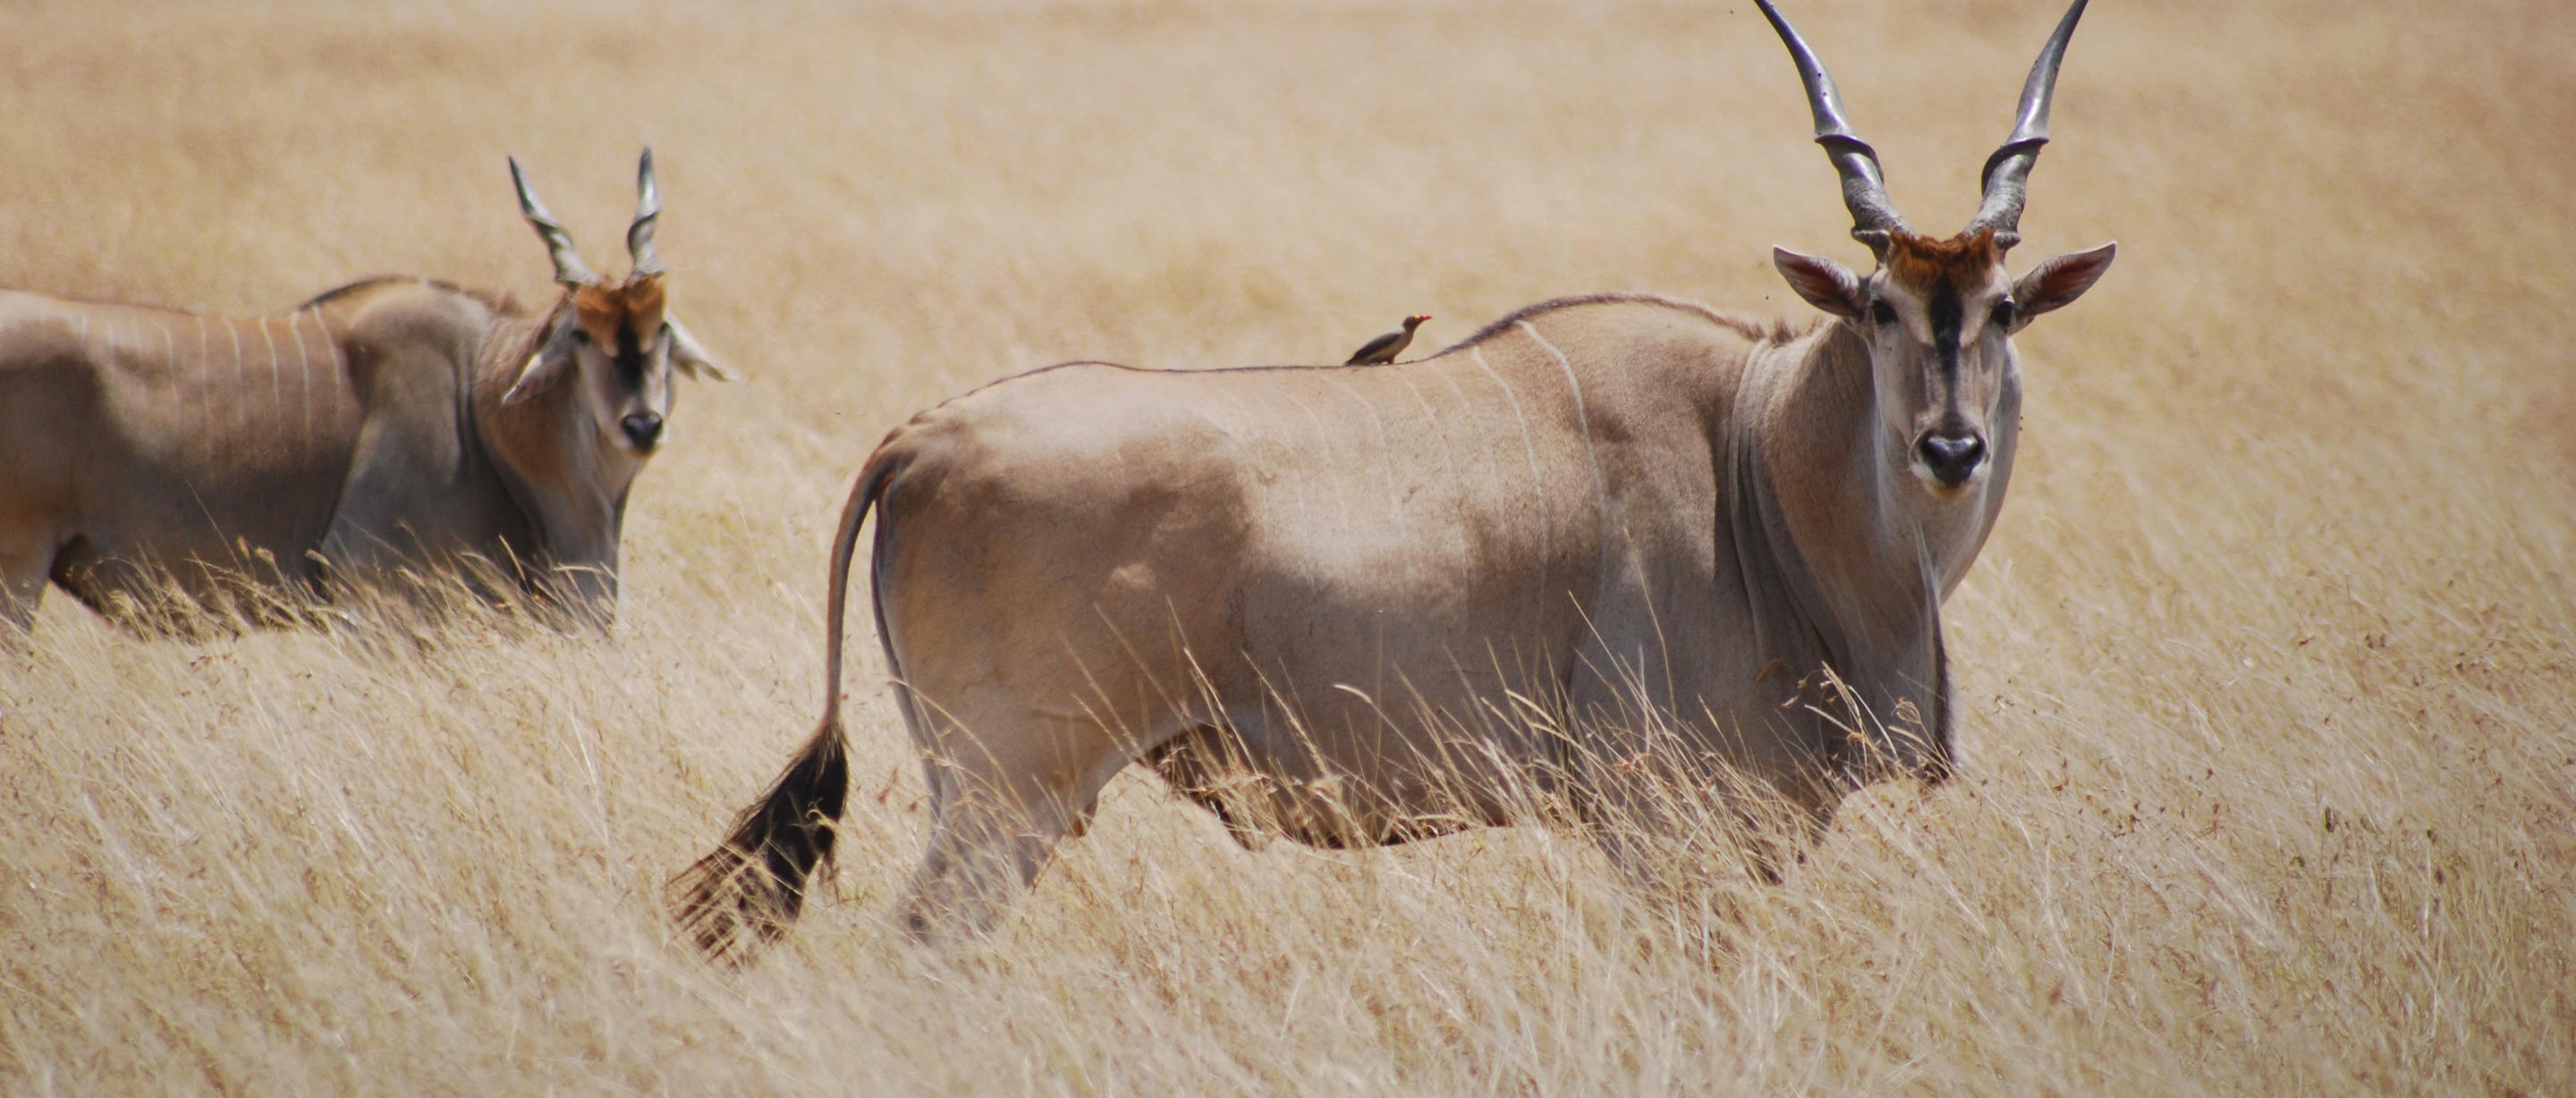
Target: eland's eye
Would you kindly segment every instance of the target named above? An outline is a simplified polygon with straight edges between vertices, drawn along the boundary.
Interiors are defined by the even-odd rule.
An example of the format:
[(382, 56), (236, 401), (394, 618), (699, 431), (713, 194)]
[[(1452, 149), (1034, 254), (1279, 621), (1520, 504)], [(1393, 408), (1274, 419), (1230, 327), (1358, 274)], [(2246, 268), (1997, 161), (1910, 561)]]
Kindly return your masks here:
[(1872, 301), (1870, 312), (1873, 322), (1880, 325), (1890, 325), (1896, 323), (1896, 315), (1894, 310), (1884, 299)]
[(585, 329), (577, 327), (572, 332), (572, 339), (578, 344), (587, 345), (593, 341), (590, 333)]
[(1998, 327), (2010, 329), (2018, 318), (2018, 309), (2014, 302), (2008, 299), (1998, 302), (1994, 307), (1992, 313), (1992, 323)]

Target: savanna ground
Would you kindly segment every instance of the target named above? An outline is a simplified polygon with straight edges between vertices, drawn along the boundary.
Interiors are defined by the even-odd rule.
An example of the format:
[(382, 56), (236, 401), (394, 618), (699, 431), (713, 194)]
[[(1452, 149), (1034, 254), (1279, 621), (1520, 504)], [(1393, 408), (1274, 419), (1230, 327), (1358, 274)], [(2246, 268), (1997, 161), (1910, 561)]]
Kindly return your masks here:
[[(998, 375), (1073, 356), (1170, 366), (1330, 360), (1408, 311), (1434, 312), (1433, 345), (1550, 295), (1635, 288), (1804, 318), (1766, 262), (1775, 242), (1863, 262), (1781, 50), (1749, 4), (1087, 4), (441, 7), (388, 15), (323, 4), (13, 6), (0, 52), (0, 284), (211, 310), (273, 311), (352, 277), (393, 270), (545, 294), (544, 254), (512, 207), (501, 156), (515, 150), (598, 265), (618, 268), (636, 148), (658, 149), (675, 307), (751, 380), (689, 389), (630, 513), (623, 622), (599, 643), (473, 613), (441, 626), (138, 643), (55, 595), (30, 655), (0, 661), (0, 1092), (465, 1093), (2569, 1093), (2576, 1088), (2576, 376), (2568, 180), (2576, 158), (2576, 7), (2554, 2), (2097, 4), (2072, 47), (2021, 261), (2117, 237), (2122, 258), (2091, 296), (2022, 337), (2030, 398), (2013, 502), (1950, 613), (1967, 774), (1930, 797), (1888, 786), (1859, 797), (1786, 884), (1759, 887), (1713, 858), (1697, 905), (1639, 896), (1578, 839), (1512, 829), (1357, 855), (1235, 848), (1207, 816), (1131, 776), (994, 943), (943, 961), (899, 945), (882, 916), (918, 851), (919, 785), (871, 643), (858, 637), (859, 783), (841, 871), (786, 945), (739, 975), (708, 968), (672, 937), (660, 891), (778, 766), (815, 711), (826, 528), (868, 447), (911, 410)], [(1805, 2), (1790, 9), (1824, 54), (1916, 224), (1959, 224), (2055, 4)]]

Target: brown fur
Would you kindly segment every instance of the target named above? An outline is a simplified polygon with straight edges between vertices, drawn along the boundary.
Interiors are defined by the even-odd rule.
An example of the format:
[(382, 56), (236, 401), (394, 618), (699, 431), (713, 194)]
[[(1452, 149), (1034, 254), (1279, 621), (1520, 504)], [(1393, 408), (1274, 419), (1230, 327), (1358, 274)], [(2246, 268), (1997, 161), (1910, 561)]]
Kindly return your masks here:
[[(1438, 356), (1390, 367), (1264, 367), (1190, 371), (1059, 363), (917, 414), (872, 453), (843, 510), (828, 575), (824, 714), (805, 746), (716, 849), (672, 881), (681, 928), (704, 951), (731, 963), (780, 933), (834, 848), (849, 781), (840, 705), (843, 629), (862, 522), (876, 514), (870, 589), (897, 706), (928, 769), (930, 842), (894, 917), (904, 935), (934, 942), (985, 933), (1095, 810), (1103, 782), (1140, 759), (1227, 823), (1326, 847), (1390, 843), (1519, 819), (1527, 789), (1564, 787), (1581, 822), (1652, 821), (1659, 810), (1623, 761), (1667, 759), (1677, 768), (1733, 767), (1820, 824), (1845, 791), (1880, 774), (1947, 767), (1937, 600), (1963, 575), (1994, 516), (1984, 498), (1943, 510), (1857, 440), (1881, 426), (1865, 341), (1842, 325), (1774, 346), (1784, 327), (1645, 295), (1603, 295), (1533, 305)], [(1863, 752), (1809, 686), (1829, 671), (1860, 713), (1931, 714), (1920, 729), (1862, 725)], [(1504, 721), (1454, 720), (1492, 697), (1542, 698), (1562, 734)], [(1604, 827), (1608, 855), (1646, 877), (1624, 827)]]
[(664, 321), (665, 292), (660, 275), (633, 275), (619, 285), (588, 284), (574, 289), (570, 297), (580, 325), (601, 347), (621, 347), (620, 333), (632, 336), (633, 346), (645, 347)]
[(1963, 297), (1983, 286), (2000, 260), (1992, 228), (1942, 239), (1905, 232), (1894, 233), (1885, 261), (1890, 277), (1910, 290), (1927, 297), (1945, 283)]
[(472, 367), (470, 384), (476, 399), (497, 405), (519, 377), (529, 358), (539, 351), (573, 305), (574, 293), (567, 291), (556, 298), (543, 312), (532, 317), (523, 313), (510, 314), (511, 322), (505, 329), (498, 329)]

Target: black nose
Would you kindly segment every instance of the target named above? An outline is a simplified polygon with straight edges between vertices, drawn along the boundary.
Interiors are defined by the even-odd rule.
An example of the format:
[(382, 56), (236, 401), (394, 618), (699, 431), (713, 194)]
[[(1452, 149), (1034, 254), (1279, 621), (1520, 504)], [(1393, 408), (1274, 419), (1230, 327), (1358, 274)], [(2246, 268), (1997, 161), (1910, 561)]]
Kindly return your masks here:
[(639, 412), (626, 415), (619, 422), (627, 437), (638, 450), (649, 450), (655, 446), (663, 430), (663, 420), (660, 415), (648, 412)]
[(1945, 486), (1957, 487), (1965, 483), (1975, 472), (1984, 456), (1985, 448), (1982, 439), (1974, 435), (1958, 436), (1927, 434), (1917, 444), (1918, 457), (1935, 478)]

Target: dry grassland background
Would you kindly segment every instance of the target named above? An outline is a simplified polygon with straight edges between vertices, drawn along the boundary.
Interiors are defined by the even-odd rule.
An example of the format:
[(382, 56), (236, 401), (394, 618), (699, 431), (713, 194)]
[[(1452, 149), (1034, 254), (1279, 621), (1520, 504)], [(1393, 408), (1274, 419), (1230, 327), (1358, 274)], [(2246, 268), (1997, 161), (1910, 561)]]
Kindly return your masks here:
[[(902, 947), (881, 920), (919, 848), (920, 788), (871, 643), (858, 637), (858, 788), (841, 871), (789, 943), (740, 976), (707, 969), (671, 937), (659, 891), (781, 763), (816, 709), (826, 528), (866, 450), (912, 410), (994, 377), (1067, 357), (1169, 366), (1326, 361), (1413, 310), (1442, 344), (1512, 307), (1561, 294), (1635, 288), (1805, 318), (1766, 261), (1775, 242), (1862, 262), (1787, 61), (1750, 3), (717, 5), (12, 5), (0, 44), (0, 284), (217, 311), (274, 311), (355, 276), (404, 271), (544, 295), (545, 255), (512, 206), (502, 155), (515, 150), (598, 266), (618, 268), (638, 146), (658, 151), (675, 308), (750, 380), (688, 389), (630, 511), (623, 622), (606, 643), (555, 636), (484, 614), (421, 632), (265, 633), (209, 643), (136, 642), (53, 595), (31, 656), (0, 661), (0, 1093), (1774, 1093), (2576, 1093), (2576, 497), (2575, 238), (2576, 6), (2550, 1), (2387, 4), (2104, 1), (2072, 46), (2020, 261), (2118, 238), (2121, 260), (2089, 297), (2021, 338), (2030, 393), (2018, 480), (1998, 531), (1950, 610), (1968, 773), (1931, 797), (1889, 786), (1859, 797), (1785, 885), (1757, 888), (1713, 860), (1702, 905), (1641, 898), (1578, 839), (1514, 829), (1354, 855), (1235, 848), (1208, 817), (1130, 776), (991, 945), (943, 962)], [(2056, 7), (2048, 0), (1795, 4), (1916, 224), (1958, 225)]]

